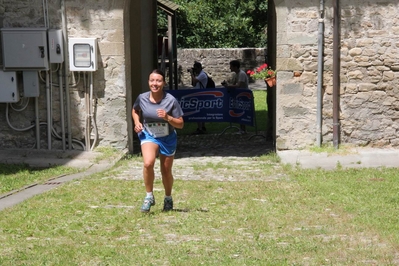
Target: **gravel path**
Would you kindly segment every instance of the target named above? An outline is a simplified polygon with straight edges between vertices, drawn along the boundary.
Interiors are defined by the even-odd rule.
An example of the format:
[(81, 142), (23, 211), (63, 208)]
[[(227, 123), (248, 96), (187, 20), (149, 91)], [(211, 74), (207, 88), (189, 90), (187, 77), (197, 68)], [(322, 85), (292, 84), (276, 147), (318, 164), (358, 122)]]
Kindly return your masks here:
[[(184, 180), (206, 180), (229, 181), (259, 180), (272, 181), (281, 177), (279, 176), (265, 176), (260, 169), (258, 157), (269, 153), (273, 151), (272, 142), (267, 140), (262, 136), (263, 132), (258, 132), (259, 136), (252, 133), (241, 135), (226, 133), (222, 135), (216, 135), (206, 134), (202, 135), (182, 136), (178, 136), (178, 146), (175, 158), (173, 170), (174, 178)], [(134, 161), (127, 166), (123, 166), (119, 174), (114, 178), (134, 180), (142, 180), (142, 161)], [(156, 178), (159, 178), (159, 163), (158, 160), (155, 166)], [(139, 151), (139, 145), (134, 149)]]

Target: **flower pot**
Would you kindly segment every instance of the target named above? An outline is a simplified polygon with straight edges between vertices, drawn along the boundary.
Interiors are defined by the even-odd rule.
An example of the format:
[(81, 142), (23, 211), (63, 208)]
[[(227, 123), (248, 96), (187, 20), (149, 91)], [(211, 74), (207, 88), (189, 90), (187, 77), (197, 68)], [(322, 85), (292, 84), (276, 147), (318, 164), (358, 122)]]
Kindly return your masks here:
[(276, 77), (271, 77), (273, 78), (266, 78), (265, 81), (269, 87), (272, 87), (276, 85)]

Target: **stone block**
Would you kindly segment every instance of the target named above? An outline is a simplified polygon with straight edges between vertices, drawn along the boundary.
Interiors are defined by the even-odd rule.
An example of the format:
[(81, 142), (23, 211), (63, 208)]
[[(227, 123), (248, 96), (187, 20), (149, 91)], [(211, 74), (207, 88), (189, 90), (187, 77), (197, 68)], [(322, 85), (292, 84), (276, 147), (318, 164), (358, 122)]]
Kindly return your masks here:
[[(124, 45), (123, 43), (111, 42), (101, 42), (97, 45), (99, 45), (99, 53), (103, 56), (108, 55), (119, 56), (123, 56), (124, 54)], [(123, 63), (123, 62), (124, 61), (120, 62)]]
[(281, 94), (290, 95), (300, 95), (302, 94), (304, 85), (301, 83), (287, 83), (289, 84), (284, 84), (282, 85)]

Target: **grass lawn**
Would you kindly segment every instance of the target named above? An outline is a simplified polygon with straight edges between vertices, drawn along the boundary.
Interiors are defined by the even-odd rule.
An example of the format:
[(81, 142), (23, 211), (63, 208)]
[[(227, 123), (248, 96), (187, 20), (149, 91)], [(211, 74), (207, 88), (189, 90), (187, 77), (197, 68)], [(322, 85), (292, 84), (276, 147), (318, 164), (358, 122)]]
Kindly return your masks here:
[[(397, 169), (359, 169), (326, 171), (321, 169), (307, 170), (281, 164), (274, 153), (250, 159), (256, 161), (255, 180), (237, 181), (197, 181), (176, 179), (174, 187), (174, 212), (162, 213), (163, 185), (157, 178), (154, 190), (157, 202), (149, 214), (139, 213), (144, 189), (142, 180), (116, 178), (133, 164), (141, 165), (141, 157), (131, 156), (117, 163), (115, 167), (105, 172), (69, 182), (2, 211), (0, 221), (0, 265), (189, 265), (399, 265), (399, 190)], [(65, 168), (57, 168), (42, 170), (28, 169), (24, 166), (1, 166), (0, 185), (3, 193), (74, 170)], [(217, 176), (219, 172), (248, 173), (248, 164), (229, 164), (227, 160), (222, 163), (189, 163), (194, 171), (206, 172), (211, 176)], [(267, 114), (265, 103), (266, 91), (254, 91), (256, 106), (256, 114), (259, 128), (266, 128)], [(208, 131), (219, 133), (229, 124), (208, 123)], [(185, 135), (195, 130), (196, 122), (185, 128)], [(176, 164), (176, 170), (183, 166)], [(105, 151), (105, 156), (113, 156)]]
[[(60, 166), (55, 166), (47, 168), (34, 168), (24, 164), (0, 164), (0, 196), (20, 189), (34, 184), (40, 184), (45, 182), (53, 178), (71, 174), (77, 173), (85, 170), (72, 167)], [(100, 147), (95, 150), (99, 153), (97, 157), (92, 161), (97, 163), (104, 159), (110, 159), (116, 156), (120, 153), (114, 148), (110, 148)]]
[[(79, 171), (77, 169), (65, 167), (56, 167), (45, 169), (34, 169), (30, 168), (25, 165), (16, 165), (0, 164), (0, 195), (31, 185), (35, 183), (41, 183), (46, 181), (50, 178), (62, 175), (75, 173)], [(255, 111), (258, 131), (266, 131), (267, 119), (266, 91), (253, 91), (255, 107)], [(224, 129), (230, 126), (230, 123), (207, 123), (206, 125), (208, 134), (215, 134), (223, 132)], [(186, 123), (182, 130), (177, 130), (179, 135), (189, 135), (195, 131), (197, 127), (197, 123)], [(110, 156), (112, 149), (101, 149), (96, 149), (101, 152), (106, 156)], [(255, 127), (247, 126), (247, 132), (255, 132), (256, 128)], [(229, 132), (235, 132), (233, 127)], [(238, 126), (238, 124), (232, 124), (232, 126)]]
[[(275, 158), (270, 155), (259, 158), (259, 167), (266, 178), (270, 173), (271, 166), (275, 165), (273, 173), (280, 173), (281, 179), (271, 182), (261, 180), (237, 182), (199, 181), (176, 180), (174, 189), (175, 201), (175, 212), (162, 213), (162, 183), (157, 179), (155, 187), (156, 204), (148, 215), (139, 212), (143, 191), (142, 181), (114, 178), (117, 172), (141, 157), (132, 157), (120, 162), (113, 170), (71, 182), (3, 211), (0, 220), (0, 265), (399, 265), (399, 193), (397, 169), (365, 169), (328, 171), (318, 170), (304, 170), (276, 164)], [(245, 171), (245, 165), (236, 165), (236, 171)]]
[(74, 168), (68, 167), (55, 167), (44, 169), (33, 169), (25, 165), (17, 164), (0, 164), (0, 195), (13, 191), (32, 184), (39, 183), (49, 180), (51, 178), (67, 174), (77, 173), (79, 170)]

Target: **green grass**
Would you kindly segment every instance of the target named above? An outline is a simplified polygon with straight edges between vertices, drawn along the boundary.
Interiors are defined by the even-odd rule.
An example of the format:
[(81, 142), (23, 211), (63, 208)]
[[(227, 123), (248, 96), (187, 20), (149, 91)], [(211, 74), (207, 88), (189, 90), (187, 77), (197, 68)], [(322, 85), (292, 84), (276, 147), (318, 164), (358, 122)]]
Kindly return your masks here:
[[(71, 182), (3, 211), (0, 220), (0, 265), (397, 265), (399, 261), (399, 193), (397, 169), (314, 170), (307, 170), (281, 165), (274, 154), (256, 158), (263, 180), (233, 182), (176, 180), (174, 188), (175, 211), (168, 213), (161, 212), (163, 191), (162, 182), (157, 178), (155, 185), (156, 204), (148, 215), (139, 212), (144, 190), (143, 182), (125, 178), (116, 178), (128, 165), (142, 161), (140, 157), (128, 157), (109, 171)], [(197, 170), (219, 171), (229, 166), (223, 163), (211, 163)], [(267, 181), (269, 176), (280, 172), (282, 178), (275, 181)], [(245, 164), (237, 164), (234, 171), (245, 171)]]
[[(267, 92), (263, 90), (253, 91), (255, 108), (255, 112), (257, 127), (257, 131), (266, 131), (267, 125), (267, 113), (266, 96)], [(219, 122), (217, 123), (206, 123), (207, 134), (215, 134), (222, 133), (224, 129), (228, 128), (231, 125), (227, 122)], [(194, 132), (197, 128), (197, 123), (193, 122), (186, 122), (183, 129), (178, 129), (177, 131), (179, 135), (188, 135)], [(255, 132), (256, 128), (251, 126), (247, 126), (246, 128), (248, 132)], [(238, 130), (234, 128), (229, 128), (227, 132), (234, 132)], [(233, 126), (239, 127), (239, 125), (235, 123), (231, 124)]]
[(399, 188), (397, 185), (398, 177), (395, 173), (398, 169), (372, 169), (355, 170), (353, 169), (332, 171), (302, 171), (295, 173), (295, 178), (302, 184), (306, 184), (306, 187), (313, 193), (311, 197), (323, 199), (326, 203), (325, 207), (330, 207), (341, 206), (343, 212), (350, 214), (353, 218), (353, 223), (361, 230), (367, 231), (370, 227), (382, 233), (382, 237), (393, 238), (396, 243), (399, 243), (399, 208)]
[(321, 147), (313, 146), (309, 147), (309, 150), (316, 153), (326, 153), (329, 155), (338, 155), (336, 154), (345, 155), (357, 152), (356, 151), (355, 146), (351, 144), (341, 144), (338, 149), (336, 148), (331, 144), (322, 144)]
[[(133, 165), (142, 165), (140, 156), (127, 156), (108, 171), (72, 181), (1, 212), (0, 225), (0, 265), (183, 265), (399, 265), (399, 191), (397, 169), (343, 169), (339, 167), (332, 171), (318, 169), (310, 170), (282, 164), (275, 152), (258, 157), (244, 158), (238, 162), (233, 158), (225, 158), (221, 161), (193, 162), (189, 164), (194, 174), (205, 173), (211, 176), (232, 176), (239, 180), (249, 172), (254, 180), (234, 181), (202, 181), (176, 180), (174, 186), (174, 212), (162, 213), (163, 185), (157, 177), (154, 191), (157, 202), (148, 215), (139, 212), (144, 194), (143, 180), (133, 180), (127, 171)], [(0, 176), (0, 184), (3, 191), (16, 189), (33, 182), (40, 182), (65, 172), (66, 168), (55, 168), (44, 170), (27, 169), (25, 165), (0, 165), (4, 174)], [(228, 125), (209, 123), (208, 129), (218, 133)], [(312, 151), (333, 153), (338, 152), (325, 146)], [(266, 99), (265, 92), (256, 92), (255, 100)], [(266, 107), (256, 115), (264, 118), (257, 121), (266, 121)], [(103, 150), (104, 157), (114, 156), (114, 150)], [(174, 166), (175, 172), (186, 167), (176, 162)], [(196, 123), (190, 123), (195, 127), (187, 129), (188, 134), (195, 130)]]
[(54, 177), (78, 172), (78, 170), (74, 168), (61, 166), (54, 167), (43, 169), (37, 169), (31, 168), (26, 165), (22, 164), (0, 164), (0, 195), (20, 188), (29, 185), (36, 183), (40, 183)]
[[(49, 179), (65, 175), (76, 173), (85, 170), (72, 167), (61, 166), (57, 166), (46, 168), (32, 168), (25, 164), (0, 164), (0, 195), (8, 193), (22, 188), (28, 186), (38, 183), (42, 183), (49, 180)], [(114, 148), (99, 147), (95, 151), (100, 154), (95, 158), (94, 158), (93, 162), (98, 163), (102, 160), (106, 159), (109, 160), (112, 158), (116, 158), (121, 153)]]

